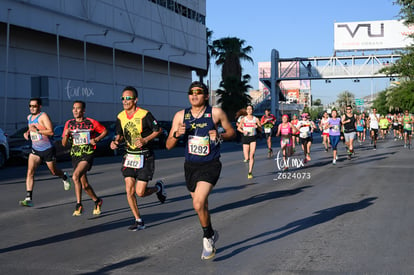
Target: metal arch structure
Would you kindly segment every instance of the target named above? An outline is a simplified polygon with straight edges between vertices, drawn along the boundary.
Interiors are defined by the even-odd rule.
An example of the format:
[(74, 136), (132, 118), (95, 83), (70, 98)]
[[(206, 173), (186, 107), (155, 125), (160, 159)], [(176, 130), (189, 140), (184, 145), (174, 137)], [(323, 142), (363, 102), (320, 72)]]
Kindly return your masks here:
[(271, 53), (271, 68), (270, 75), (258, 79), (270, 90), (271, 104), (271, 112), (279, 117), (279, 101), (285, 101), (285, 98), (279, 86), (281, 81), (296, 80), (324, 80), (329, 81), (332, 79), (348, 79), (375, 78), (380, 78), (391, 77), (378, 72), (379, 70), (393, 63), (402, 56), (398, 54), (363, 55), (320, 57), (306, 57), (280, 58), (277, 50), (273, 49)]

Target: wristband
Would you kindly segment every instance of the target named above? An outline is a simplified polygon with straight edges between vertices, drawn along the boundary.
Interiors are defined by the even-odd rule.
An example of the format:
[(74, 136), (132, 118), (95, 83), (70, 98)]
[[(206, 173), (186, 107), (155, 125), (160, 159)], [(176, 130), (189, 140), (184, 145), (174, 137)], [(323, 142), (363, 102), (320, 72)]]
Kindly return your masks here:
[(173, 134), (173, 138), (178, 139), (180, 138), (176, 136), (177, 131), (176, 130)]

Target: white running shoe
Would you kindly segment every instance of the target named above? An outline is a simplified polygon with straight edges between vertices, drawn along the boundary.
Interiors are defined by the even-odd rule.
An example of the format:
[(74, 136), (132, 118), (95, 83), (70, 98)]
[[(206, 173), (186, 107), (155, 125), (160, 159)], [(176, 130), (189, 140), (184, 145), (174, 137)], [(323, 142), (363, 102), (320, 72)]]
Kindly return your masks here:
[(216, 231), (214, 231), (214, 236), (213, 234), (212, 238), (203, 238), (203, 249), (201, 257), (201, 259), (205, 260), (212, 259), (215, 255), (216, 252), (215, 243), (218, 239), (218, 232)]
[(66, 191), (70, 190), (71, 186), (71, 181), (69, 175), (66, 173), (68, 172), (64, 172), (65, 177), (66, 175), (66, 180), (63, 180), (64, 188), (65, 192)]

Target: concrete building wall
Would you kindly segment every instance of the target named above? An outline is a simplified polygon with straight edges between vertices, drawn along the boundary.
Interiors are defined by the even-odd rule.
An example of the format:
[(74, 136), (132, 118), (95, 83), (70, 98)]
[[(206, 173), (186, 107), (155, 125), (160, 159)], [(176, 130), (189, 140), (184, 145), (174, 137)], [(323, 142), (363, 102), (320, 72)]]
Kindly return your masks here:
[[(136, 87), (139, 93), (139, 106), (148, 109), (160, 120), (171, 120), (174, 113), (178, 110), (188, 106), (187, 89), (192, 80), (192, 70), (206, 66), (205, 24), (187, 18), (159, 5), (162, 1), (155, 3), (146, 0), (124, 1), (95, 0), (87, 1), (43, 0), (21, 1), (3, 0), (0, 4), (0, 127), (11, 132), (25, 125), (28, 112), (28, 99), (36, 96), (36, 86), (39, 81), (43, 83), (42, 98), (45, 98), (43, 110), (47, 112), (55, 124), (60, 124), (72, 117), (71, 109), (73, 100), (84, 100), (87, 104), (87, 115), (100, 120), (114, 120), (117, 113), (123, 108), (120, 99), (122, 89), (129, 84)], [(205, 0), (203, 1), (171, 1), (187, 6), (205, 13)]]

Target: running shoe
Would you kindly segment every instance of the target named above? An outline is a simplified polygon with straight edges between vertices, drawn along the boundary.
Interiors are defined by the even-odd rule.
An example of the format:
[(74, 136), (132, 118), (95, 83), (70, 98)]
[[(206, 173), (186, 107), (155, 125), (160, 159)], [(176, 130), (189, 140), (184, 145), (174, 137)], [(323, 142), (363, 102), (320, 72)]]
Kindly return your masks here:
[(140, 220), (142, 221), (135, 221), (134, 224), (133, 224), (127, 229), (130, 231), (136, 231), (145, 229), (145, 226), (144, 221)]
[(273, 156), (273, 152), (272, 149), (268, 149), (268, 153), (267, 157), (270, 158)]
[(248, 173), (248, 174), (247, 178), (250, 179), (254, 178), (253, 177), (252, 173)]
[(348, 154), (347, 159), (350, 160), (351, 158), (351, 154)]
[(407, 148), (407, 144), (404, 144), (404, 148)]
[(287, 171), (289, 168), (290, 167), (286, 166), (283, 168), (283, 171)]
[(215, 243), (218, 239), (218, 233), (216, 230), (211, 238), (203, 238), (203, 248), (202, 252), (201, 259), (206, 260), (210, 259), (214, 257), (216, 252)]
[(64, 178), (66, 179), (63, 179), (64, 189), (66, 191), (70, 190), (71, 186), (71, 181), (69, 176), (66, 171), (65, 173), (64, 171)]
[(75, 211), (73, 212), (73, 216), (81, 216), (83, 211), (83, 207), (82, 204), (76, 204)]
[(373, 150), (376, 150), (376, 146), (375, 144)]
[(95, 206), (93, 211), (93, 215), (100, 215), (101, 213), (101, 207), (103, 202), (102, 199), (98, 198), (97, 202), (96, 200), (95, 202)]
[(31, 200), (27, 198), (25, 200), (21, 201), (19, 201), (19, 203), (21, 206), (32, 207), (33, 205), (33, 204), (32, 200)]
[(161, 203), (164, 203), (167, 197), (167, 193), (166, 193), (164, 184), (162, 180), (158, 180), (155, 185), (156, 186), (158, 187), (159, 191), (156, 192), (158, 198)]
[(248, 159), (244, 159), (243, 162), (246, 163), (249, 161)]
[(336, 165), (336, 159), (333, 159), (332, 164), (335, 165)]
[(328, 152), (328, 150), (329, 149), (325, 148), (325, 152)]
[(311, 161), (311, 158), (309, 152), (306, 156), (307, 161)]

